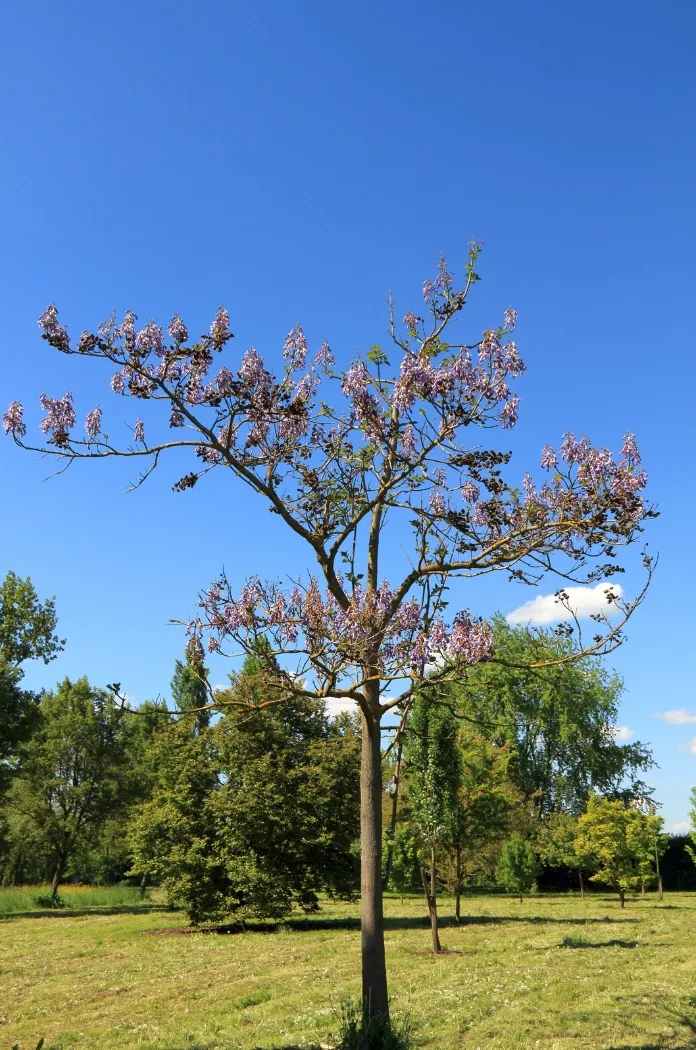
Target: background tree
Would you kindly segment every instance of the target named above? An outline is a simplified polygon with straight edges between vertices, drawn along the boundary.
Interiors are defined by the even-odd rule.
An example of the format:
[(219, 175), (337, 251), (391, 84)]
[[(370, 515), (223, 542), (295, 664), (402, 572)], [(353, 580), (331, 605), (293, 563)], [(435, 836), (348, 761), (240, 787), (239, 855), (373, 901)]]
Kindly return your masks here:
[[(437, 908), (437, 853), (444, 845), (452, 841), (457, 803), (457, 795), (461, 782), (461, 759), (457, 743), (458, 721), (448, 706), (438, 703), (436, 690), (426, 687), (416, 695), (411, 716), (406, 752), (409, 774), (408, 782), (411, 818), (418, 830), (426, 859), (422, 869), (422, 880), (430, 917), (433, 949), (436, 955), (441, 949), (438, 927)], [(430, 876), (426, 879), (426, 866)]]
[(696, 787), (691, 790), (691, 808), (690, 812), (691, 830), (689, 834), (692, 844), (691, 846), (687, 845), (686, 850), (696, 865)]
[[(614, 734), (623, 685), (619, 676), (606, 670), (597, 659), (571, 659), (575, 650), (572, 639), (547, 630), (533, 634), (523, 628), (509, 626), (500, 614), (493, 619), (494, 647), (498, 662), (473, 667), (464, 685), (452, 687), (463, 709), (480, 721), (482, 731), (498, 744), (506, 744), (511, 750), (509, 769), (511, 779), (526, 798), (533, 800), (538, 820), (543, 820), (551, 813), (561, 811), (576, 815), (582, 812), (592, 791), (628, 800), (648, 796), (649, 790), (637, 775), (653, 764), (649, 750), (640, 743), (618, 744)], [(534, 662), (547, 664), (543, 667), (533, 667)]]
[(355, 848), (359, 827), (359, 740), (350, 717), (328, 720), (322, 703), (302, 696), (262, 707), (265, 687), (264, 661), (251, 655), (227, 692), (234, 700), (216, 724), (193, 734), (185, 718), (168, 727), (156, 744), (159, 773), (153, 797), (137, 809), (130, 835), (135, 871), (149, 871), (162, 880), (172, 901), (184, 907), (194, 923), (233, 916), (282, 918), (296, 905), (308, 911), (317, 909), (319, 892), (351, 898), (357, 889), (357, 852)]
[(518, 800), (517, 793), (507, 774), (511, 751), (508, 745), (497, 746), (478, 733), (473, 733), (469, 724), (465, 723), (458, 728), (457, 743), (460, 755), (460, 775), (451, 824), (449, 847), (454, 853), (454, 876), (452, 887), (455, 894), (455, 921), (461, 921), (461, 894), (465, 869), (472, 861), (474, 868), (480, 850), (486, 844), (490, 845), (505, 834), (508, 829), (512, 808)]
[(192, 664), (187, 652), (184, 661), (176, 660), (175, 665), (175, 671), (170, 685), (172, 698), (178, 711), (195, 711), (194, 723), (198, 730), (209, 724), (211, 715), (209, 704), (210, 699), (205, 679), (207, 673), (204, 667), (197, 671)]
[[(284, 661), (276, 695), (301, 692), (321, 700), (334, 696), (356, 700), (362, 715), (361, 823), (362, 967), (364, 1009), (388, 1019), (381, 876), (382, 832), (381, 721), (394, 708), (404, 714), (433, 662), (443, 677), (460, 678), (469, 666), (494, 656), (491, 630), (464, 609), (445, 622), (443, 596), (451, 581), (501, 570), (521, 583), (536, 584), (550, 571), (575, 584), (610, 578), (620, 569), (616, 554), (639, 537), (644, 519), (653, 515), (641, 496), (647, 480), (634, 437), (627, 434), (618, 457), (568, 433), (557, 451), (546, 445), (540, 458), (549, 480), (538, 484), (529, 473), (505, 478), (511, 453), (481, 446), (477, 430), (514, 427), (520, 402), (510, 385), (525, 369), (513, 337), (516, 312), (507, 308), (501, 324), (469, 342), (453, 329), (475, 282), (479, 244), (472, 243), (463, 283), (457, 288), (443, 258), (435, 279), (424, 282), (425, 318), (410, 309), (399, 324), (390, 306), (390, 333), (397, 359), (393, 367), (379, 346), (339, 374), (326, 341), (308, 363), (309, 347), (300, 325), (285, 340), (283, 372), (276, 377), (252, 348), (231, 369), (226, 362), (211, 376), (214, 360), (232, 339), (227, 311), (220, 307), (208, 333), (191, 343), (183, 320), (176, 314), (165, 332), (152, 320), (137, 332), (132, 311), (118, 324), (114, 316), (73, 345), (53, 303), (38, 320), (46, 341), (62, 353), (113, 364), (112, 390), (143, 402), (147, 421), (134, 419), (132, 444), (121, 449), (108, 437), (99, 405), (87, 413), (84, 436), (74, 433), (76, 418), (72, 396), (42, 396), (44, 451), (65, 461), (126, 455), (144, 464), (142, 481), (173, 448), (193, 453), (191, 469), (174, 484), (177, 491), (190, 491), (211, 469), (225, 469), (259, 493), (283, 525), (303, 540), (323, 579), (324, 590), (312, 576), (287, 589), (252, 576), (239, 592), (224, 575), (201, 597), (199, 616), (188, 625), (199, 663), (203, 661), (202, 634), (213, 651), (252, 652), (262, 634)], [(594, 638), (579, 642), (579, 652), (599, 654), (619, 644), (622, 625), (643, 596), (624, 603), (608, 586), (607, 601), (622, 612), (616, 624), (601, 615)], [(380, 555), (405, 546), (410, 550), (403, 578), (394, 589), (380, 574)], [(2, 418), (5, 430), (28, 449), (22, 405), (15, 400)]]
[(621, 908), (625, 907), (625, 893), (639, 890), (644, 880), (653, 877), (652, 861), (654, 854), (655, 837), (661, 828), (662, 818), (644, 813), (634, 806), (628, 806), (620, 800), (607, 799), (593, 794), (589, 799), (586, 811), (578, 819), (578, 829), (575, 841), (575, 850), (587, 866), (593, 868), (595, 872), (590, 879), (610, 886), (619, 894)]
[(121, 730), (123, 715), (110, 695), (89, 685), (86, 677), (73, 682), (66, 677), (54, 691), (41, 697), (37, 727), (23, 749), (20, 769), (11, 786), (8, 807), (8, 835), (13, 850), (30, 851), (52, 863), (53, 871), (51, 890), (54, 895), (77, 848), (96, 841), (107, 820), (116, 814), (123, 803), (122, 781), (125, 759)]
[(20, 688), (23, 675), (22, 665), (29, 660), (42, 660), (46, 664), (53, 660), (64, 645), (55, 632), (57, 621), (54, 598), (41, 602), (29, 578), (22, 579), (10, 570), (0, 585), (0, 798), (7, 787), (18, 748), (31, 730), (37, 709), (37, 699), (34, 693)]
[(581, 896), (584, 900), (585, 890), (583, 872), (584, 858), (578, 854), (576, 847), (576, 839), (578, 832), (577, 818), (567, 813), (560, 811), (550, 814), (538, 827), (536, 838), (536, 849), (542, 863), (551, 867), (564, 867), (577, 872)]
[(539, 868), (531, 843), (516, 831), (504, 843), (499, 863), (496, 869), (496, 880), (507, 892), (519, 895), (522, 903), (523, 894), (530, 892), (535, 883)]

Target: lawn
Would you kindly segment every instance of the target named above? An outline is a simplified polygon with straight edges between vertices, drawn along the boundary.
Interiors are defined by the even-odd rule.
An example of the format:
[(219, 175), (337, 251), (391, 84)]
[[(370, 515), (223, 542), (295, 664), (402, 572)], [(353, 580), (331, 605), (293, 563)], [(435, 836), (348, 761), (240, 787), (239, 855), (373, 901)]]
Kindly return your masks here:
[[(359, 995), (358, 907), (327, 903), (317, 916), (281, 928), (223, 934), (185, 932), (185, 918), (151, 898), (142, 905), (134, 891), (67, 890), (68, 911), (36, 911), (33, 891), (0, 890), (0, 1047), (33, 1050), (41, 1035), (48, 1047), (64, 1050), (244, 1050), (328, 1042), (341, 999)], [(465, 921), (458, 928), (448, 918), (452, 902), (443, 900), (443, 946), (454, 953), (435, 958), (428, 954), (429, 937), (422, 899), (391, 897), (386, 901), (388, 966), (395, 1012), (413, 1019), (419, 1046), (463, 1050), (563, 1050), (696, 1047), (696, 894), (669, 894), (662, 906), (654, 895), (629, 901), (623, 912), (613, 897), (537, 896), (524, 901), (495, 896), (476, 896), (464, 902)]]

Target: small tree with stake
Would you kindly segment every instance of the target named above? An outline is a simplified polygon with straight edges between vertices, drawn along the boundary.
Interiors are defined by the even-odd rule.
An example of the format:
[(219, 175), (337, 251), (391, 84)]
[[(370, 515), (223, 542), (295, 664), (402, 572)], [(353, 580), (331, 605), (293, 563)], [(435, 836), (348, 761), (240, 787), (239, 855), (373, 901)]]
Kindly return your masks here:
[(522, 903), (524, 893), (529, 893), (534, 885), (539, 869), (537, 861), (531, 843), (518, 833), (513, 833), (504, 845), (499, 863), (496, 869), (496, 880), (508, 893), (518, 894)]
[[(173, 449), (192, 454), (191, 468), (173, 486), (187, 492), (212, 470), (223, 470), (258, 493), (283, 527), (304, 541), (321, 581), (310, 574), (288, 589), (253, 575), (240, 590), (224, 575), (201, 595), (199, 615), (188, 625), (193, 662), (202, 667), (204, 635), (211, 651), (252, 652), (262, 634), (283, 663), (276, 689), (278, 700), (293, 689), (319, 698), (350, 698), (358, 704), (362, 717), (361, 815), (362, 973), (364, 1010), (388, 1020), (381, 881), (382, 825), (381, 721), (388, 711), (406, 712), (431, 663), (441, 668), (435, 678), (461, 678), (470, 665), (494, 658), (491, 628), (464, 609), (445, 620), (443, 594), (453, 580), (501, 571), (519, 582), (535, 585), (549, 571), (574, 584), (605, 579), (618, 572), (617, 550), (635, 542), (650, 511), (641, 495), (647, 481), (633, 435), (626, 435), (619, 457), (566, 433), (558, 452), (545, 446), (541, 461), (550, 478), (539, 484), (530, 473), (504, 478), (511, 453), (481, 446), (479, 435), (496, 426), (508, 432), (518, 420), (519, 399), (510, 384), (525, 371), (513, 334), (516, 312), (506, 309), (502, 324), (467, 342), (453, 328), (475, 283), (479, 245), (472, 244), (463, 284), (457, 287), (443, 259), (434, 280), (424, 282), (425, 317), (409, 309), (400, 324), (390, 303), (389, 332), (397, 358), (393, 366), (378, 346), (340, 373), (326, 341), (310, 360), (307, 338), (299, 325), (286, 337), (283, 370), (276, 376), (252, 347), (237, 361), (213, 365), (232, 339), (227, 312), (221, 307), (208, 333), (191, 343), (186, 325), (176, 314), (165, 331), (151, 320), (138, 331), (132, 311), (119, 323), (114, 316), (73, 343), (53, 304), (39, 318), (44, 339), (59, 352), (110, 366), (112, 391), (140, 402), (148, 419), (134, 418), (131, 443), (122, 448), (110, 437), (99, 404), (88, 412), (82, 435), (75, 432), (76, 416), (72, 396), (41, 396), (43, 445), (27, 441), (22, 403), (13, 401), (3, 417), (4, 428), (20, 445), (54, 455), (65, 468), (78, 459), (96, 461), (122, 455), (145, 465), (138, 481), (144, 480)], [(605, 615), (594, 638), (578, 646), (580, 654), (607, 652), (621, 640), (621, 627), (643, 596), (624, 602), (607, 586), (607, 601), (622, 612), (613, 626)], [(410, 555), (401, 580), (393, 587), (379, 572), (383, 552), (407, 544)]]

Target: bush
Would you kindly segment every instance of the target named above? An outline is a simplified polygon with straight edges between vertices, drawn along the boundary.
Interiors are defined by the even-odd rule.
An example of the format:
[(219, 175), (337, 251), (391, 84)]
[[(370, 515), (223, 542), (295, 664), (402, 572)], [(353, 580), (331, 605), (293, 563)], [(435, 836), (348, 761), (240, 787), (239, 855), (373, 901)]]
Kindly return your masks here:
[(66, 900), (56, 891), (55, 893), (41, 894), (34, 895), (33, 902), (37, 907), (44, 909), (62, 909), (66, 907)]

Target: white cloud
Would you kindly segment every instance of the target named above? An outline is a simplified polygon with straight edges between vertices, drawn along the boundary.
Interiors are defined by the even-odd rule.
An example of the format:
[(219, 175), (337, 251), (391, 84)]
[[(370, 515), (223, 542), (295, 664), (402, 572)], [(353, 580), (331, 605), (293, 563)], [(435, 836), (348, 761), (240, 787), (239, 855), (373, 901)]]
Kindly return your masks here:
[[(506, 617), (507, 622), (513, 624), (547, 624), (567, 620), (569, 615), (568, 611), (557, 599), (554, 594), (540, 595), (524, 604), (510, 613)], [(621, 585), (602, 582), (593, 587), (585, 586), (574, 586), (563, 588), (568, 596), (570, 606), (578, 617), (586, 617), (601, 612), (612, 614), (614, 606), (607, 602), (605, 593), (609, 586), (617, 597), (622, 597)]]
[(634, 734), (633, 730), (626, 726), (617, 726), (613, 728), (614, 738), (618, 741), (629, 741)]
[(689, 820), (684, 820), (675, 822), (669, 825), (669, 832), (680, 834), (681, 833), (687, 833), (690, 831), (691, 825)]
[(346, 712), (353, 713), (357, 710), (357, 706), (356, 702), (350, 699), (332, 697), (325, 701), (326, 710), (329, 717), (334, 717), (342, 712)]
[(693, 737), (689, 742), (679, 745), (679, 750), (688, 751), (696, 756), (696, 737)]
[(656, 713), (653, 717), (661, 719), (672, 725), (692, 724), (696, 724), (696, 714), (692, 713), (686, 708), (671, 710), (661, 713)]

